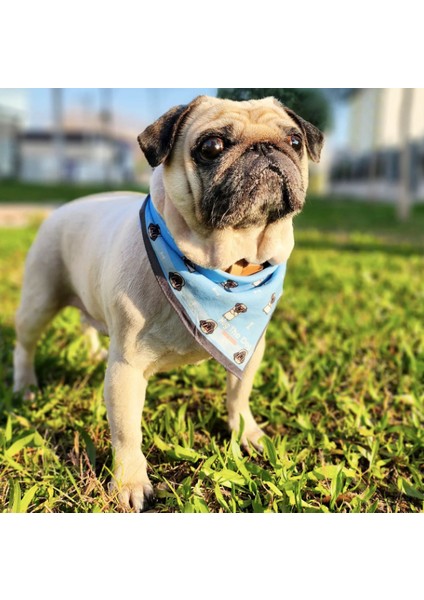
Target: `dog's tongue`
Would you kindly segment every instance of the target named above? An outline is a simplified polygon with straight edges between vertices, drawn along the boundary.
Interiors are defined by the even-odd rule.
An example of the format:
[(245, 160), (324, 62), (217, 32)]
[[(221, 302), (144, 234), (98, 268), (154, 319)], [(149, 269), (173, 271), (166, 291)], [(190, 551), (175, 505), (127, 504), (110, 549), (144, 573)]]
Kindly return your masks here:
[(251, 263), (248, 263), (245, 259), (241, 259), (229, 267), (226, 271), (227, 273), (238, 276), (245, 276), (252, 275), (264, 269), (263, 265), (259, 265)]

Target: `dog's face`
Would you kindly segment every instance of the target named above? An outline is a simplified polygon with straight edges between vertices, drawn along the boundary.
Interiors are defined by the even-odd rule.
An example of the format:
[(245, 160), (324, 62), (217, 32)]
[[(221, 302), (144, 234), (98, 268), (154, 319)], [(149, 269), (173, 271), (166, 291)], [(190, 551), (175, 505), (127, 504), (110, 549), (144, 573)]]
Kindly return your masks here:
[(166, 192), (182, 215), (193, 218), (205, 229), (216, 230), (227, 228), (242, 229), (259, 226), (265, 226), (283, 218), (297, 214), (303, 208), (308, 180), (308, 157), (318, 162), (324, 136), (318, 129), (272, 98), (240, 102), (200, 96), (187, 105), (173, 108), (145, 130), (137, 139), (150, 165), (155, 167), (163, 163), (163, 178)]

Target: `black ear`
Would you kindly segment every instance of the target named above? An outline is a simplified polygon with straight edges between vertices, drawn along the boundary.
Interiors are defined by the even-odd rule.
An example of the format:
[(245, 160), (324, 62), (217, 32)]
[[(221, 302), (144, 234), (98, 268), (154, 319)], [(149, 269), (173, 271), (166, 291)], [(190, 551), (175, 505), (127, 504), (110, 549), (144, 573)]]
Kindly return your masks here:
[(305, 136), (306, 140), (306, 145), (309, 157), (315, 162), (319, 162), (324, 139), (323, 133), (316, 127), (296, 114), (294, 111), (283, 105), (284, 111), (298, 124)]
[(164, 162), (170, 153), (172, 149), (177, 133), (185, 117), (198, 102), (201, 97), (198, 97), (187, 105), (180, 105), (172, 108), (144, 130), (137, 138), (139, 145), (151, 167), (155, 167)]

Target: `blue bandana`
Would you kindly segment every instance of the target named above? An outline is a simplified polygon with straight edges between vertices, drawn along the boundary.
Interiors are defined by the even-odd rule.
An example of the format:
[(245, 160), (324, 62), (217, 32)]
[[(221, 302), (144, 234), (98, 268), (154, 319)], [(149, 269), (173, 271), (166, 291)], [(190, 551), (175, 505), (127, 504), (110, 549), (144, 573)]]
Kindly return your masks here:
[(140, 220), (144, 242), (152, 269), (162, 290), (183, 323), (200, 345), (229, 371), (240, 379), (270, 319), (283, 290), (283, 283), (287, 264), (266, 267), (261, 271), (249, 276), (233, 276), (221, 270), (207, 269), (195, 264), (182, 255), (164, 222), (148, 195), (140, 210)]

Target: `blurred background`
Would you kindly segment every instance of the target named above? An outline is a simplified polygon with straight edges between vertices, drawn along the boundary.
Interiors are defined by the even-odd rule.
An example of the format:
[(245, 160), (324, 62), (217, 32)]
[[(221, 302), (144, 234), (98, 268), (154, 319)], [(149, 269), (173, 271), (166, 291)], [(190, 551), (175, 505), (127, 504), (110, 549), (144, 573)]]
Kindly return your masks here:
[[(326, 133), (321, 163), (310, 163), (310, 184), (304, 209), (295, 219), (295, 251), (291, 254), (284, 298), (269, 327), (267, 353), (252, 399), (254, 413), (263, 421), (283, 460), (284, 478), (270, 474), (264, 487), (254, 469), (255, 488), (231, 481), (231, 490), (219, 487), (223, 471), (213, 471), (211, 476), (185, 459), (170, 468), (171, 453), (153, 449), (158, 438), (177, 458), (176, 447), (201, 455), (187, 445), (189, 427), (205, 452), (214, 452), (221, 443), (227, 466), (235, 465), (225, 447), (222, 392), (225, 374), (214, 361), (155, 379), (145, 409), (151, 418), (145, 431), (155, 480), (166, 482), (170, 489), (159, 498), (160, 511), (226, 510), (263, 511), (423, 512), (424, 338), (424, 89), (252, 89), (0, 89), (0, 511), (60, 512), (106, 510), (102, 486), (109, 472), (96, 457), (109, 457), (106, 414), (100, 403), (104, 366), (89, 359), (76, 310), (69, 308), (59, 315), (40, 342), (36, 366), (43, 386), (36, 403), (17, 403), (12, 393), (12, 351), (15, 339), (14, 319), (21, 289), (25, 256), (43, 218), (59, 204), (91, 193), (119, 189), (147, 191), (151, 170), (137, 144), (137, 135), (170, 107), (188, 102), (201, 93), (242, 100), (272, 95)], [(177, 393), (183, 380), (189, 395)], [(213, 423), (213, 438), (203, 427)], [(192, 481), (196, 495), (187, 495)], [(233, 474), (244, 481), (245, 471)], [(166, 415), (167, 426), (156, 415)]]
[(0, 89), (0, 202), (62, 202), (87, 192), (118, 188), (147, 190), (151, 170), (138, 147), (136, 136), (148, 125), (172, 106), (188, 102), (199, 94), (244, 99), (273, 95), (327, 133), (320, 165), (311, 164), (310, 193), (330, 198), (359, 199), (393, 205), (398, 220), (409, 220), (414, 205), (424, 202), (424, 89), (357, 89), (238, 88), (230, 89), (152, 89), (39, 88), (35, 89)]

